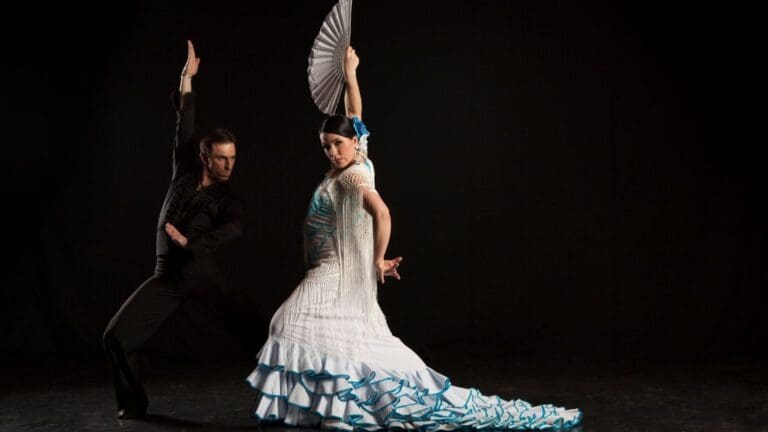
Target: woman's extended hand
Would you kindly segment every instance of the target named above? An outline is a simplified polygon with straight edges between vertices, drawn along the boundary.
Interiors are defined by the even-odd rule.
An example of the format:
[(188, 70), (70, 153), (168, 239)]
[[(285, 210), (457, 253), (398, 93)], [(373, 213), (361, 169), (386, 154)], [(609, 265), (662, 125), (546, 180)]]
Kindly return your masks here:
[(394, 277), (398, 280), (402, 279), (397, 271), (397, 269), (403, 259), (402, 257), (397, 257), (389, 260), (386, 259), (376, 263), (377, 275), (379, 280), (383, 285), (385, 282), (385, 276), (390, 276)]

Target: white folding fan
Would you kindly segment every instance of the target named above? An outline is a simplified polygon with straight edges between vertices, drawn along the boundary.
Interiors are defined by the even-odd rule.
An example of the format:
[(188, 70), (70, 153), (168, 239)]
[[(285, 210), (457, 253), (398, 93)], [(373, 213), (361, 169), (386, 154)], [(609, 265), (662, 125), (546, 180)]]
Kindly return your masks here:
[(343, 62), (346, 54), (346, 50), (350, 45), (352, 0), (339, 0), (326, 17), (314, 41), (308, 60), (308, 80), (312, 97), (319, 110), (329, 115), (335, 114), (345, 83), (343, 71)]

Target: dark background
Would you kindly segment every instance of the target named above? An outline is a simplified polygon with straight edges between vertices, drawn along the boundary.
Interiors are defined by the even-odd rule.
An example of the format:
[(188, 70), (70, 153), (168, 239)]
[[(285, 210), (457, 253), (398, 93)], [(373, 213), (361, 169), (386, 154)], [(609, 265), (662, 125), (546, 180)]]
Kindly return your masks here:
[[(420, 353), (467, 351), (476, 355), (507, 355), (521, 358), (604, 359), (766, 357), (765, 161), (760, 154), (765, 142), (762, 82), (764, 7), (722, 1), (646, 3), (541, 1), (393, 2), (357, 0), (354, 7), (353, 44), (361, 58), (360, 79), (378, 187), (394, 218), (389, 255), (403, 255), (402, 281), (388, 281), (379, 298), (394, 333)], [(199, 128), (227, 127), (241, 138), (234, 183), (247, 202), (246, 235), (226, 251), (230, 284), (225, 292), (246, 336), (229, 333), (203, 301), (192, 301), (164, 327), (146, 350), (177, 355), (251, 356), (264, 341), (268, 319), (302, 277), (301, 225), (310, 195), (327, 168), (316, 133), (321, 117), (310, 99), (306, 76), (308, 49), (333, 1), (128, 3), (81, 7), (72, 4), (7, 16), (19, 27), (4, 28), (6, 80), (6, 210), (7, 280), (1, 283), (0, 351), (9, 358), (37, 353), (99, 359), (101, 333), (115, 310), (153, 270), (155, 221), (170, 177), (170, 144), (175, 118), (168, 100), (186, 56), (185, 39), (192, 39), (203, 62), (197, 79)]]

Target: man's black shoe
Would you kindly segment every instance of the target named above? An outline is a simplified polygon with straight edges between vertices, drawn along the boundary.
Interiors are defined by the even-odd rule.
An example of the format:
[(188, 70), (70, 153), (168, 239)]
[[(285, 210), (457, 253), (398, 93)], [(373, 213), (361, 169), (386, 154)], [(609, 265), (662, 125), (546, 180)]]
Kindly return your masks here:
[(139, 411), (124, 409), (120, 409), (117, 413), (117, 419), (138, 419), (142, 418), (146, 415), (146, 411)]

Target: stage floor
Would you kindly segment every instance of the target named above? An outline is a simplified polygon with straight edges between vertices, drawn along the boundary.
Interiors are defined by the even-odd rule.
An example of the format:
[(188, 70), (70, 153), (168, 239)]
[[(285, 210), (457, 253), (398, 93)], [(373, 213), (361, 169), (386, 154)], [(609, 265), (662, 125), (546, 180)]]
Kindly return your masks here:
[[(520, 398), (536, 404), (545, 402), (583, 409), (585, 416), (583, 425), (570, 430), (587, 432), (606, 431), (626, 432), (687, 431), (768, 431), (768, 368), (764, 362), (741, 360), (606, 363), (473, 359), (466, 351), (452, 357), (444, 355), (425, 359), (433, 368), (450, 377), (455, 385), (478, 388), (486, 394), (496, 394), (505, 398)], [(259, 430), (259, 425), (248, 416), (254, 393), (243, 381), (256, 364), (248, 359), (175, 359), (149, 355), (144, 363), (146, 388), (150, 401), (148, 417), (141, 420), (116, 420), (111, 380), (105, 361), (46, 360), (5, 356), (0, 374), (0, 431), (72, 431)], [(278, 425), (261, 425), (263, 431), (301, 430)]]

